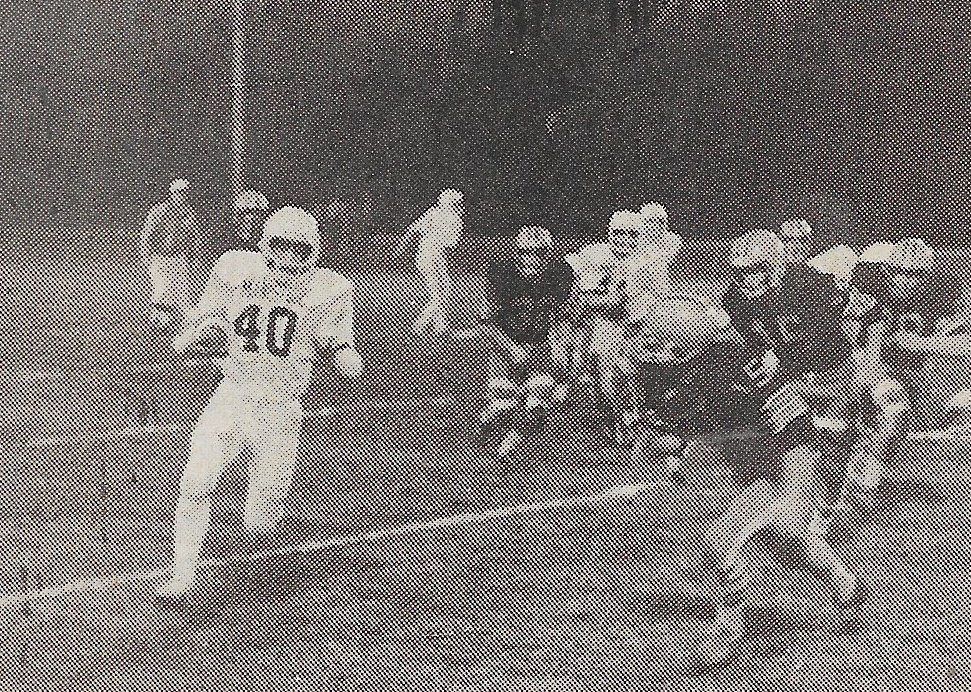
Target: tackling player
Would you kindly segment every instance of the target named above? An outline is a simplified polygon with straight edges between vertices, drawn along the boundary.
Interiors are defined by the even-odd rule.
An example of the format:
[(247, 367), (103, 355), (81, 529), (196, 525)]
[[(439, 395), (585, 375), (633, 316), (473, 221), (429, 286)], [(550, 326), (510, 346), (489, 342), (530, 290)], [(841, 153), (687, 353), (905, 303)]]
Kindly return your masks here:
[(608, 224), (606, 242), (589, 244), (566, 259), (574, 269), (577, 279), (571, 302), (574, 379), (580, 382), (593, 380), (603, 413), (610, 421), (617, 442), (625, 442), (633, 416), (630, 387), (631, 364), (626, 360), (625, 343), (631, 331), (636, 331), (636, 320), (632, 324), (631, 315), (649, 313), (650, 307), (670, 291), (669, 266), (679, 245), (677, 237), (667, 231), (667, 218), (662, 206), (651, 203), (640, 213), (625, 211), (614, 212)]
[(550, 404), (557, 398), (558, 368), (551, 354), (550, 329), (570, 295), (574, 272), (564, 260), (554, 257), (552, 239), (548, 229), (527, 225), (519, 231), (515, 240), (516, 259), (498, 261), (488, 269), (487, 301), (484, 307), (482, 328), (490, 345), (487, 368), (487, 402), (480, 415), (482, 441), (501, 435), (496, 450), (497, 457), (504, 461), (527, 436), (543, 426)]
[(411, 246), (416, 246), (415, 265), (424, 282), (429, 297), (425, 307), (413, 324), (413, 332), (418, 336), (432, 328), (436, 334), (442, 334), (446, 329), (445, 311), (450, 301), (451, 282), (448, 263), (448, 253), (457, 246), (463, 231), (463, 194), (454, 189), (445, 189), (440, 194), (437, 202), (409, 226), (398, 245), (397, 256), (404, 256)]
[(170, 198), (153, 206), (148, 213), (143, 226), (139, 246), (140, 257), (149, 275), (152, 287), (151, 300), (152, 307), (151, 316), (154, 323), (166, 329), (175, 328), (181, 318), (187, 302), (186, 283), (189, 262), (198, 233), (198, 225), (196, 215), (187, 198), (189, 183), (184, 179), (175, 179), (169, 186)]
[(266, 219), (257, 252), (226, 253), (213, 271), (221, 280), (211, 282), (189, 324), (172, 345), (179, 351), (226, 352), (221, 368), (225, 376), (201, 414), (192, 433), (188, 461), (182, 476), (174, 523), (174, 562), (172, 579), (156, 592), (162, 605), (180, 605), (194, 585), (202, 545), (210, 524), (212, 494), (223, 471), (244, 452), (248, 458), (248, 486), (242, 518), (247, 531), (261, 536), (271, 532), (282, 518), (294, 471), (302, 419), (301, 397), (309, 386), (315, 361), (322, 358), (332, 359), (337, 371), (349, 379), (359, 378), (364, 365), (354, 346), (352, 282), (330, 270), (316, 267), (321, 245), (316, 219), (300, 208), (284, 207)]
[[(930, 355), (963, 354), (966, 344), (952, 337), (966, 333), (969, 322), (968, 307), (961, 278), (941, 268), (932, 248), (920, 238), (906, 238), (890, 247), (882, 246), (870, 253), (875, 261), (861, 262), (854, 275), (852, 288), (856, 296), (851, 317), (860, 323), (859, 341), (864, 359), (873, 372), (880, 403), (871, 429), (867, 456), (861, 456), (849, 475), (849, 500), (862, 510), (871, 506), (887, 459), (909, 431), (913, 398), (931, 391), (920, 379)], [(967, 389), (951, 393), (940, 412), (948, 423), (968, 413)]]

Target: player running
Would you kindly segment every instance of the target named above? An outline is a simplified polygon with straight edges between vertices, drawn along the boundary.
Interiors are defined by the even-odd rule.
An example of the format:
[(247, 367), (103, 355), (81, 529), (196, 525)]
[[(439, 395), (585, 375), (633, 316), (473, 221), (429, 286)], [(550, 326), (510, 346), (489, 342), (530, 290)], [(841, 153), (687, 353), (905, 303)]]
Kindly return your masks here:
[(550, 329), (570, 295), (574, 272), (564, 260), (554, 257), (552, 239), (548, 229), (528, 225), (519, 231), (515, 240), (516, 259), (498, 261), (489, 267), (486, 303), (484, 307), (482, 329), (490, 346), (487, 365), (487, 402), (480, 415), (481, 435), (483, 443), (498, 437), (495, 453), (500, 461), (506, 460), (525, 438), (542, 427), (552, 402), (563, 397), (559, 369), (551, 355)]
[(175, 328), (182, 317), (182, 311), (187, 305), (187, 275), (194, 244), (198, 235), (198, 224), (196, 215), (188, 200), (189, 182), (184, 179), (175, 179), (169, 186), (170, 198), (153, 206), (148, 213), (143, 226), (139, 246), (140, 255), (151, 282), (151, 316), (153, 323), (167, 329)]
[(199, 417), (191, 437), (188, 461), (182, 476), (174, 524), (174, 562), (172, 579), (157, 591), (162, 605), (180, 605), (193, 588), (202, 545), (210, 524), (212, 494), (223, 471), (242, 454), (248, 455), (248, 487), (243, 514), (244, 526), (252, 534), (265, 535), (275, 528), (282, 517), (295, 468), (302, 417), (301, 397), (308, 388), (315, 362), (323, 358), (331, 359), (337, 371), (349, 379), (359, 378), (364, 365), (354, 346), (352, 283), (332, 270), (315, 267), (321, 249), (317, 220), (302, 209), (284, 206), (265, 221), (258, 252), (226, 253), (212, 272), (219, 280), (212, 280), (189, 324), (172, 345), (180, 352), (224, 352), (223, 379)]
[(677, 456), (686, 444), (719, 436), (724, 444), (742, 448), (741, 462), (735, 470), (740, 491), (705, 532), (704, 545), (715, 580), (715, 615), (692, 657), (690, 673), (707, 673), (729, 663), (740, 651), (748, 630), (745, 618), (746, 603), (759, 573), (756, 560), (760, 547), (772, 548), (782, 566), (814, 573), (826, 584), (839, 614), (841, 628), (853, 629), (859, 622), (859, 608), (865, 598), (865, 589), (812, 524), (819, 485), (818, 469), (826, 444), (813, 425), (810, 406), (801, 393), (802, 384), (783, 369), (768, 367), (764, 348), (742, 344), (727, 329), (726, 315), (696, 298), (672, 297), (659, 303), (654, 320), (653, 340), (644, 339), (644, 353), (653, 344), (653, 376), (641, 380), (652, 407), (641, 428), (641, 442), (656, 456)]
[(720, 581), (715, 621), (698, 649), (698, 664), (703, 671), (726, 664), (737, 652), (746, 631), (744, 609), (747, 592), (755, 576), (751, 554), (753, 543), (763, 535), (781, 550), (783, 564), (813, 571), (825, 581), (847, 625), (855, 623), (865, 590), (813, 525), (820, 496), (820, 473), (824, 444), (813, 424), (811, 405), (804, 395), (806, 381), (823, 381), (822, 389), (837, 398), (836, 375), (853, 362), (841, 326), (841, 312), (830, 285), (802, 264), (785, 265), (783, 243), (769, 231), (753, 231), (733, 241), (730, 258), (734, 276), (722, 303), (749, 354), (738, 378), (736, 368), (716, 363), (705, 368), (713, 379), (726, 372), (735, 380), (725, 384), (709, 383), (715, 396), (724, 391), (737, 397), (734, 406), (764, 440), (740, 493), (705, 535)]
[(463, 231), (463, 194), (456, 189), (445, 189), (440, 194), (437, 202), (410, 225), (399, 242), (397, 250), (398, 256), (404, 256), (411, 246), (416, 246), (415, 265), (424, 282), (428, 297), (426, 305), (413, 324), (413, 332), (417, 335), (423, 334), (431, 328), (437, 335), (446, 331), (446, 310), (450, 302), (451, 284), (448, 262), (448, 253), (457, 246)]

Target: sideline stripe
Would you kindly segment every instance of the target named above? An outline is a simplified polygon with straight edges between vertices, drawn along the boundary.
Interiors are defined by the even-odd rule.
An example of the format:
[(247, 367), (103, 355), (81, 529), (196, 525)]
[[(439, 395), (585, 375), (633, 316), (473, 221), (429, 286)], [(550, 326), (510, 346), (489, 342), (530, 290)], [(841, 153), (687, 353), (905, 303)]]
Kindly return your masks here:
[[(478, 512), (465, 513), (405, 524), (401, 526), (328, 539), (309, 541), (300, 544), (246, 554), (236, 554), (228, 558), (203, 561), (199, 568), (208, 569), (258, 562), (273, 558), (297, 554), (305, 554), (403, 536), (430, 530), (456, 527), (539, 512), (601, 504), (632, 498), (643, 492), (669, 487), (668, 482), (617, 486), (596, 494), (530, 503)], [(0, 607), (12, 607), (46, 599), (87, 592), (113, 589), (126, 585), (159, 579), (171, 573), (168, 567), (149, 571), (115, 575), (100, 578), (81, 580), (44, 588), (0, 596)]]
[[(194, 425), (194, 421), (160, 426), (132, 426), (121, 429), (83, 434), (36, 438), (23, 443), (0, 447), (0, 452), (7, 452), (19, 449), (37, 450), (54, 448), (67, 445), (85, 446), (102, 442), (127, 439), (135, 439), (163, 433), (169, 434), (190, 431)], [(456, 405), (456, 400), (451, 397), (439, 397), (435, 398), (385, 399), (373, 400), (350, 405), (323, 408), (305, 412), (304, 421), (325, 419), (337, 413), (361, 413), (411, 410), (422, 405), (444, 408)]]

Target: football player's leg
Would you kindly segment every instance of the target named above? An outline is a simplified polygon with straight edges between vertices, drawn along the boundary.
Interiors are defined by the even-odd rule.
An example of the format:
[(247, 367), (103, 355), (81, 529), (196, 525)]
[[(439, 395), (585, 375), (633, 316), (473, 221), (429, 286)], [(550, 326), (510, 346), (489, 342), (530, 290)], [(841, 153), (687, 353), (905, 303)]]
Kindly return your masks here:
[(479, 414), (480, 435), (480, 443), (486, 445), (497, 431), (506, 432), (517, 408), (519, 388), (512, 376), (512, 365), (504, 355), (495, 350), (489, 350), (486, 366), (487, 375), (485, 403)]
[(284, 515), (296, 465), (302, 416), (296, 411), (271, 412), (267, 411), (257, 429), (253, 431), (250, 441), (253, 453), (249, 469), (248, 490), (243, 512), (243, 523), (248, 532), (257, 536), (264, 536), (276, 528)]
[(447, 258), (444, 252), (438, 252), (434, 264), (434, 300), (437, 308), (433, 318), (433, 326), (437, 334), (443, 334), (446, 330), (446, 310), (451, 300), (451, 281)]
[(435, 263), (435, 253), (427, 249), (420, 248), (415, 257), (415, 265), (428, 297), (422, 311), (413, 323), (413, 330), (415, 334), (422, 334), (431, 327), (438, 309), (438, 290)]
[(239, 413), (228, 399), (217, 391), (197, 421), (190, 442), (189, 458), (181, 479), (173, 529), (173, 577), (158, 593), (164, 597), (180, 597), (190, 590), (194, 582), (202, 546), (210, 523), (212, 493), (224, 469), (237, 455), (240, 449), (238, 435)]
[(820, 495), (820, 488), (816, 472), (822, 451), (812, 445), (804, 444), (787, 451), (781, 458), (779, 482), (779, 497), (774, 507), (775, 520), (772, 527), (778, 538), (782, 539), (783, 559), (792, 556), (791, 566), (797, 568), (807, 567), (827, 584), (835, 604), (846, 617), (856, 617), (855, 608), (858, 604), (862, 593), (855, 574), (851, 572), (829, 543), (824, 532), (816, 530), (813, 520)]
[(716, 579), (715, 600), (715, 616), (706, 635), (699, 644), (698, 665), (704, 668), (716, 667), (728, 662), (734, 655), (746, 632), (744, 614), (751, 587), (759, 575), (759, 570), (753, 559), (752, 545), (754, 538), (771, 525), (774, 517), (772, 507), (777, 498), (776, 489), (767, 479), (758, 479), (745, 488), (716, 520), (705, 534), (705, 545), (708, 551), (713, 573)]
[(875, 384), (871, 391), (873, 404), (869, 414), (860, 418), (857, 427), (857, 436), (849, 455), (846, 478), (841, 494), (840, 501), (860, 511), (869, 511), (872, 507), (883, 476), (886, 463), (894, 454), (909, 432), (911, 413), (910, 400), (902, 383), (890, 378), (885, 378)]

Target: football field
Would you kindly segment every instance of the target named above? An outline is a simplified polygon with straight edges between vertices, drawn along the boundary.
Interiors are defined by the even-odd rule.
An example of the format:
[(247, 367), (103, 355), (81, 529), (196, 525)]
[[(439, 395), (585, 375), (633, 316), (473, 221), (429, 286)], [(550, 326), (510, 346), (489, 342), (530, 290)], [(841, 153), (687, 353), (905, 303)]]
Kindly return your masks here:
[[(581, 414), (563, 412), (509, 473), (500, 470), (474, 446), (474, 412), (482, 386), (480, 345), (419, 341), (407, 330), (422, 301), (416, 276), (405, 268), (349, 273), (357, 286), (356, 323), (369, 374), (355, 391), (322, 388), (311, 394), (298, 474), (287, 518), (272, 545), (244, 545), (239, 514), (244, 471), (236, 469), (221, 483), (200, 597), (185, 614), (155, 610), (150, 596), (170, 558), (171, 517), (191, 426), (215, 380), (209, 367), (172, 365), (150, 372), (164, 355), (143, 318), (147, 282), (134, 262), (96, 255), (61, 260), (40, 275), (33, 261), (11, 268), (14, 284), (26, 288), (29, 302), (9, 292), (0, 301), (25, 329), (6, 369), (0, 493), (0, 626), (6, 639), (0, 658), (10, 689), (81, 690), (532, 690), (963, 690), (971, 688), (971, 548), (967, 539), (971, 442), (956, 434), (908, 442), (890, 473), (891, 504), (840, 550), (873, 586), (867, 628), (852, 637), (834, 634), (835, 615), (816, 581), (769, 564), (754, 606), (761, 628), (737, 664), (712, 678), (688, 679), (681, 671), (710, 611), (699, 536), (733, 490), (717, 454), (701, 449), (691, 460), (688, 483), (674, 488), (661, 484), (651, 463), (641, 468), (614, 449), (605, 449)], [(141, 388), (152, 388), (162, 405), (161, 419), (148, 428), (137, 426), (130, 399)], [(465, 306), (482, 290), (476, 275), (462, 274), (455, 291)], [(690, 271), (691, 291), (713, 294), (714, 283)]]

